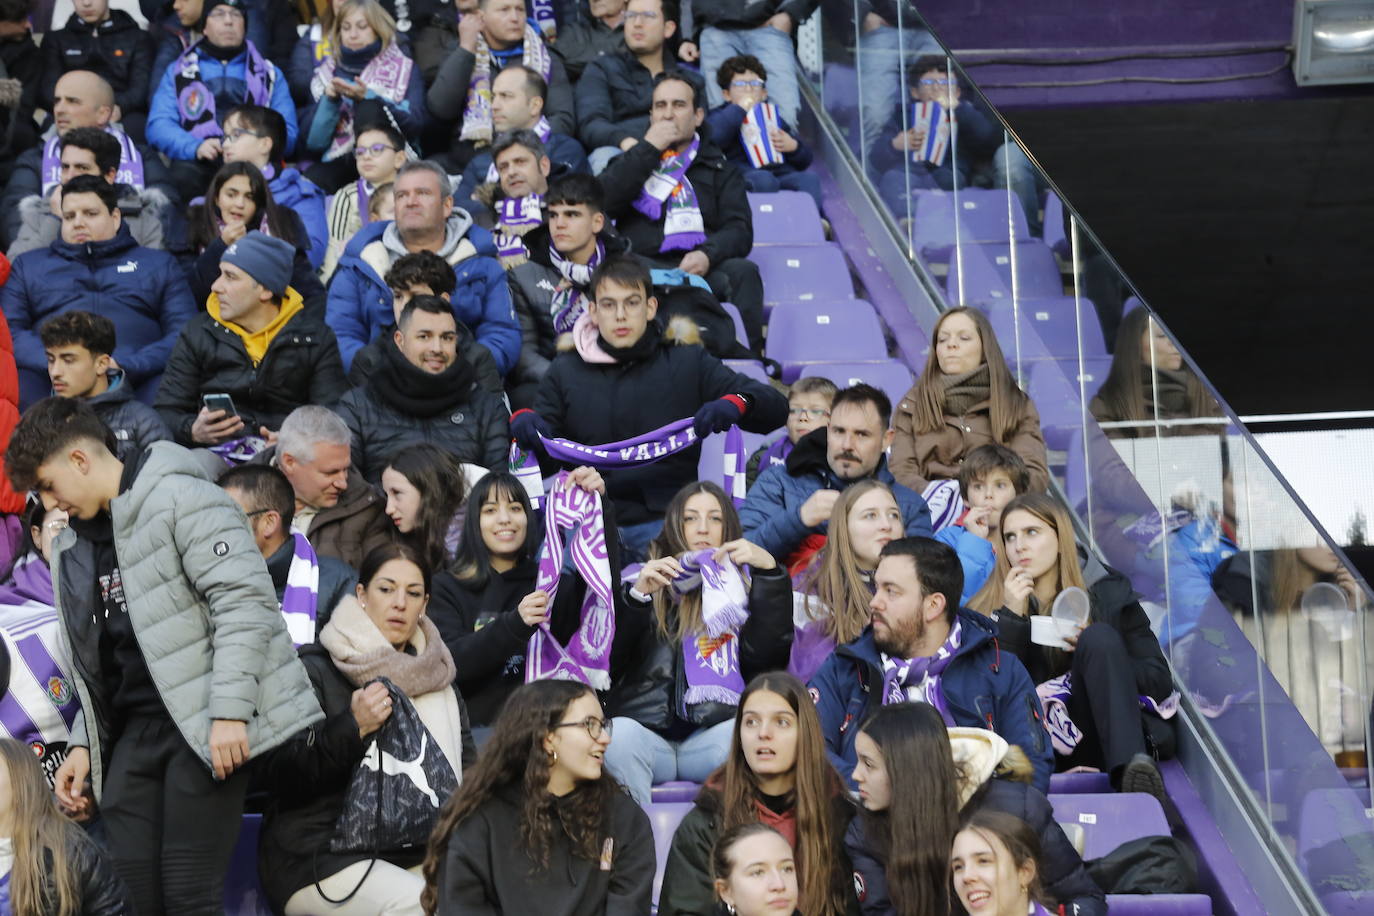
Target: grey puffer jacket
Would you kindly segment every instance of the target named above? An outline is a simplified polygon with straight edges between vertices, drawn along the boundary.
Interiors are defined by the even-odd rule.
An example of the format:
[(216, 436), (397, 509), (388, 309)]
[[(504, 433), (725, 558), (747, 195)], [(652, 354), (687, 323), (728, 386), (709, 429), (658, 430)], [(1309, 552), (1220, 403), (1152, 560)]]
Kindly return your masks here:
[[(241, 510), (206, 475), (190, 451), (162, 441), (147, 449), (130, 489), (111, 501), (115, 551), (125, 590), (129, 616), (153, 682), (168, 713), (193, 751), (210, 767), (209, 734), (212, 719), (245, 721), (251, 755), (258, 757), (324, 716), (293, 648), (270, 577)], [(109, 740), (107, 699), (91, 693), (90, 684), (101, 684), (99, 634), (90, 606), (95, 589), (95, 546), (67, 528), (56, 540), (52, 562), (56, 605), (72, 655), (82, 710), (73, 724), (70, 745), (90, 749), (92, 781), (98, 801), (102, 791), (105, 743)]]
[[(161, 189), (150, 187), (141, 190), (122, 184), (116, 186), (119, 193), (118, 204), (123, 221), (128, 224), (134, 239), (141, 246), (154, 249), (165, 249), (168, 223), (174, 216), (175, 205)], [(6, 254), (11, 260), (27, 251), (47, 247), (60, 236), (61, 220), (52, 213), (49, 200), (39, 195), (31, 195), (19, 201), (20, 227)]]

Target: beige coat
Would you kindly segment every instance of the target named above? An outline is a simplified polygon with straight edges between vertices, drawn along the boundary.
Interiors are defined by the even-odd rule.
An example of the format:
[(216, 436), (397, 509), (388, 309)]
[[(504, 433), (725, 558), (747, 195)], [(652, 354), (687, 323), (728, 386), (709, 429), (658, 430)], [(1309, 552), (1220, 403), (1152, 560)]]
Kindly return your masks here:
[[(919, 493), (923, 493), (930, 481), (957, 478), (963, 460), (969, 451), (979, 446), (996, 442), (992, 433), (988, 402), (982, 402), (960, 417), (945, 416), (943, 429), (933, 433), (916, 434), (914, 386), (898, 404), (894, 412), (893, 426), (895, 433), (888, 464), (897, 481)], [(1031, 492), (1041, 492), (1049, 486), (1046, 450), (1037, 409), (1028, 398), (1011, 439), (1000, 443), (1018, 454), (1024, 461), (1030, 474)]]

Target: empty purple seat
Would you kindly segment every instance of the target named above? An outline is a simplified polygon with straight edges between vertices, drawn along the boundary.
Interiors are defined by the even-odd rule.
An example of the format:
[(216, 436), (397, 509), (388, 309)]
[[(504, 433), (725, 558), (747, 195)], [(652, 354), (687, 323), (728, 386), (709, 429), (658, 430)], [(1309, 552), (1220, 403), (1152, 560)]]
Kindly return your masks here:
[(649, 818), (653, 834), (656, 858), (656, 870), (653, 887), (653, 901), (658, 900), (666, 867), (666, 862), (674, 834), (681, 821), (693, 807), (692, 802), (651, 802), (644, 810)]
[(782, 245), (756, 246), (748, 257), (758, 265), (763, 284), (765, 308), (770, 309), (775, 305), (799, 302), (824, 302), (853, 299), (854, 291), (848, 265), (840, 248), (833, 243), (813, 245)]
[[(1015, 248), (1007, 242), (961, 244), (950, 260), (945, 292), (951, 303), (963, 304), (994, 300), (1010, 299), (1014, 293), (1023, 298), (1058, 297), (1064, 295), (1064, 285), (1052, 251), (1042, 240), (1030, 239), (1016, 243)], [(1015, 260), (1017, 286), (1013, 288), (1012, 271)]]
[(1173, 894), (1121, 895), (1111, 894), (1107, 896), (1108, 909), (1112, 916), (1212, 916), (1214, 909), (1211, 898), (1203, 894)]
[(692, 802), (702, 787), (699, 783), (686, 781), (672, 781), (652, 786), (651, 797), (654, 803), (669, 803)]
[(1038, 298), (1024, 297), (1016, 301), (1002, 299), (976, 304), (987, 314), (1005, 353), (1012, 348), (1016, 329), (1015, 317), (1019, 316), (1022, 337), (1030, 330), (1044, 343), (1047, 354), (1058, 358), (1076, 356), (1081, 342), (1083, 354), (1088, 357), (1103, 357), (1107, 355), (1103, 334), (1096, 309), (1091, 301), (1070, 296)]
[(1086, 407), (1103, 383), (1110, 368), (1110, 359), (1105, 357), (1084, 360), (1081, 373), (1077, 360), (1037, 360), (1029, 363), (1027, 392), (1040, 414), (1042, 431), (1049, 449), (1060, 450), (1067, 448), (1074, 430), (1083, 428), (1084, 418), (1092, 419)]
[(723, 360), (724, 365), (734, 371), (745, 375), (750, 378), (768, 385), (770, 380), (761, 363), (755, 360), (737, 359)]
[(818, 363), (807, 365), (801, 372), (799, 378), (818, 376), (827, 378), (843, 389), (862, 382), (878, 388), (886, 393), (894, 407), (910, 389), (913, 382), (912, 372), (901, 360), (890, 359), (884, 362), (866, 363)]
[(780, 191), (765, 193), (748, 193), (752, 213), (755, 245), (798, 244), (813, 244), (826, 242), (820, 215), (814, 199), (808, 193), (797, 191)]
[(766, 355), (782, 366), (782, 381), (790, 384), (798, 378), (803, 368), (809, 364), (843, 362), (887, 362), (888, 354), (882, 328), (876, 313), (867, 301), (853, 299), (846, 301), (814, 301), (800, 302), (775, 310), (770, 319), (765, 349)]
[(1018, 197), (1006, 190), (968, 188), (957, 191), (923, 190), (913, 193), (912, 243), (924, 258), (942, 263), (949, 260), (956, 241), (967, 243), (995, 242), (1008, 243), (1013, 240), (1023, 240), (1031, 238), (1023, 207)]
[(742, 316), (736, 306), (731, 303), (721, 303), (722, 308), (729, 314), (733, 322), (737, 341), (739, 343), (747, 348), (748, 344), (747, 334), (742, 320)]
[(1158, 800), (1148, 794), (1110, 792), (1106, 793), (1052, 794), (1048, 796), (1054, 811), (1054, 819), (1060, 823), (1077, 824), (1083, 828), (1085, 841), (1082, 857), (1086, 860), (1104, 856), (1125, 842), (1147, 836), (1171, 835), (1163, 809)]
[(271, 916), (272, 912), (258, 878), (257, 857), (258, 843), (262, 820), (261, 814), (245, 814), (241, 820), (241, 826), (224, 884), (225, 912), (231, 916)]

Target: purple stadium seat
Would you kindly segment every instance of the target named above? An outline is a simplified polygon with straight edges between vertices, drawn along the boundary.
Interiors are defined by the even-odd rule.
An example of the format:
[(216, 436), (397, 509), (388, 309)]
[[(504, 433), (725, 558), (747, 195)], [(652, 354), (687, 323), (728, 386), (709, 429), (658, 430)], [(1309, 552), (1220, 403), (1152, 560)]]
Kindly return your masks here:
[(1076, 360), (1037, 360), (1029, 364), (1027, 390), (1040, 415), (1042, 428), (1047, 446), (1054, 450), (1064, 450), (1068, 445), (1074, 430), (1082, 428), (1085, 408), (1102, 384), (1110, 367), (1110, 358), (1101, 357), (1085, 361), (1081, 375), (1083, 386), (1082, 395), (1077, 380), (1080, 374)]
[(653, 786), (651, 790), (652, 801), (656, 804), (661, 803), (671, 803), (692, 802), (702, 787), (699, 783), (685, 781), (672, 781)]
[(957, 192), (925, 190), (915, 192), (912, 243), (925, 259), (943, 263), (949, 260), (956, 241), (964, 243), (999, 242), (1030, 239), (1026, 217), (1019, 198), (1005, 190), (966, 188)]
[(1108, 793), (1112, 791), (1108, 774), (1099, 772), (1093, 773), (1079, 772), (1075, 773), (1055, 773), (1051, 775), (1050, 784), (1050, 795), (1097, 793)]
[(883, 330), (876, 313), (868, 302), (861, 300), (838, 301), (829, 300), (800, 302), (775, 310), (770, 320), (765, 348), (766, 355), (782, 365), (782, 381), (791, 384), (807, 364), (836, 362), (887, 362), (888, 356)]
[[(960, 304), (1011, 298), (1013, 294), (1012, 273), (1013, 250), (1009, 243), (990, 243), (962, 244), (950, 261), (945, 293), (951, 303)], [(1056, 297), (1064, 295), (1064, 287), (1057, 263), (1050, 248), (1041, 240), (1031, 239), (1016, 243), (1015, 254), (1018, 284), (1015, 293), (1023, 298)], [(961, 276), (963, 289), (960, 295)]]
[(748, 193), (752, 213), (755, 245), (798, 244), (818, 244), (826, 242), (820, 215), (814, 199), (808, 193), (797, 191), (780, 191), (768, 193)]
[(828, 378), (841, 389), (863, 382), (878, 388), (886, 393), (894, 407), (911, 388), (913, 377), (909, 368), (899, 360), (891, 359), (884, 362), (870, 363), (819, 363), (807, 365), (801, 372), (799, 378), (817, 376)]
[[(1354, 850), (1367, 847), (1371, 840), (1371, 824), (1364, 811), (1368, 794), (1345, 788), (1332, 789), (1317, 789), (1307, 793), (1303, 799), (1298, 834), (1299, 861), (1306, 863), (1309, 871), (1315, 868), (1334, 876), (1345, 872), (1360, 874), (1360, 856)], [(1344, 889), (1327, 885), (1319, 887), (1319, 894), (1326, 911), (1331, 914), (1367, 914), (1374, 910), (1374, 889), (1367, 884), (1363, 887)]]
[(1170, 829), (1162, 807), (1157, 799), (1144, 793), (1109, 793), (1050, 794), (1049, 799), (1053, 807), (1055, 820), (1061, 823), (1077, 824), (1083, 827), (1086, 839), (1083, 855), (1084, 860), (1102, 857), (1127, 841), (1146, 836), (1170, 835)]
[(731, 318), (733, 322), (737, 341), (739, 343), (747, 348), (748, 344), (747, 333), (744, 326), (741, 315), (737, 307), (731, 303), (721, 303), (722, 307)]
[(756, 246), (748, 257), (758, 265), (763, 284), (765, 308), (798, 302), (828, 302), (852, 299), (854, 293), (848, 265), (840, 248), (832, 243), (816, 245), (784, 245)]
[(1111, 894), (1107, 896), (1108, 909), (1112, 916), (1211, 916), (1214, 910), (1211, 898), (1204, 894), (1173, 894), (1121, 895)]
[(1080, 336), (1084, 355), (1088, 357), (1105, 357), (1107, 352), (1098, 314), (1092, 302), (1086, 299), (1075, 300), (1072, 295), (1043, 298), (1023, 298), (1015, 302), (1006, 299), (977, 303), (977, 307), (986, 313), (1005, 352), (1011, 349), (1015, 331), (1014, 315), (1020, 314), (1023, 341), (1027, 330), (1032, 330), (1044, 344), (1048, 354), (1055, 357), (1077, 356)]
[(659, 897), (667, 859), (673, 837), (680, 822), (693, 807), (692, 802), (652, 802), (644, 809), (650, 820), (653, 834), (657, 865), (654, 881), (652, 899), (656, 902)]
[(225, 912), (231, 916), (271, 916), (272, 912), (258, 879), (257, 856), (258, 842), (262, 819), (261, 814), (246, 814), (242, 817), (240, 830), (224, 885)]
[[(722, 433), (708, 435), (702, 441), (698, 469), (698, 480), (709, 481), (723, 485), (723, 455), (726, 435)], [(749, 456), (773, 436), (742, 431), (744, 458), (746, 462)], [(694, 793), (685, 800), (690, 800), (695, 797)], [(656, 791), (653, 799), (658, 800)]]
[(722, 363), (733, 371), (743, 374), (750, 378), (768, 385), (770, 380), (761, 363), (755, 360), (739, 359), (727, 359)]

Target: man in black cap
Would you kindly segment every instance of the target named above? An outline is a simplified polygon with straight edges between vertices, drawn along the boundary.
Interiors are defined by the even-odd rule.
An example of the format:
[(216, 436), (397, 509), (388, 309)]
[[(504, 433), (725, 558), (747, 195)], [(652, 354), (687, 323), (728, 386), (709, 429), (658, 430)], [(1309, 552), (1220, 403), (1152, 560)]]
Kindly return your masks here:
[(335, 334), (322, 322), (305, 314), (300, 294), (289, 286), (295, 249), (288, 243), (253, 230), (231, 245), (221, 258), (221, 272), (206, 303), (206, 312), (188, 322), (172, 352), (155, 405), (179, 443), (189, 446), (222, 446), (244, 437), (261, 436), (271, 442), (284, 417), (302, 404), (332, 405), (347, 389)]

